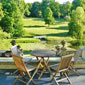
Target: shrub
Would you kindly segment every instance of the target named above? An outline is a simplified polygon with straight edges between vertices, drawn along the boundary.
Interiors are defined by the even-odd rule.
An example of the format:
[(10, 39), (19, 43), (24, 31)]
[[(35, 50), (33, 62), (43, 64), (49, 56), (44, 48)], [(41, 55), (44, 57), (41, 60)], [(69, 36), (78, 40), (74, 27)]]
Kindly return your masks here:
[(76, 38), (79, 39), (83, 38), (83, 34), (85, 34), (83, 32), (85, 28), (85, 22), (84, 24), (85, 20), (84, 13), (85, 15), (83, 8), (82, 7), (78, 7), (77, 9), (72, 11), (71, 22), (70, 20), (69, 27), (69, 35), (71, 35), (71, 36)]
[(3, 39), (10, 38), (10, 32), (9, 34), (5, 32), (3, 32), (0, 28), (0, 39), (2, 40)]

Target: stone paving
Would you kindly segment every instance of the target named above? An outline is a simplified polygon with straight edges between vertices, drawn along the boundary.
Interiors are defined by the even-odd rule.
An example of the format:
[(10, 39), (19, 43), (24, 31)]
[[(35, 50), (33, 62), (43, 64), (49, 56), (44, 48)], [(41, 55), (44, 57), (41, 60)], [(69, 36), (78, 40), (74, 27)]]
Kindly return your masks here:
[[(11, 70), (0, 70), (0, 85), (13, 85), (13, 83), (16, 78), (16, 76), (12, 76), (11, 74), (14, 70), (9, 71)], [(76, 74), (73, 74), (75, 73), (69, 74), (69, 77), (72, 83), (72, 85), (85, 85), (85, 69), (78, 69), (78, 71), (80, 75), (81, 76), (77, 76)], [(34, 78), (34, 82), (35, 80), (36, 85), (51, 85), (50, 82), (51, 77), (50, 76), (48, 73), (45, 73), (41, 79), (42, 80), (37, 80), (38, 76), (37, 74)], [(66, 82), (68, 81), (64, 81), (58, 84), (62, 85), (70, 85)], [(15, 85), (26, 85), (22, 83), (20, 83), (22, 82), (17, 82), (17, 84)], [(55, 82), (53, 81), (52, 85), (55, 85)], [(30, 85), (33, 85), (31, 82)]]

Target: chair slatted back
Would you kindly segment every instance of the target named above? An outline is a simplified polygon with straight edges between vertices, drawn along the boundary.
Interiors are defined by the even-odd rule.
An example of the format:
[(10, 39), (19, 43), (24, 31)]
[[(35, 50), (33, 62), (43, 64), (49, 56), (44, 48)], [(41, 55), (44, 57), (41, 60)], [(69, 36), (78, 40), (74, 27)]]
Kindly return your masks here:
[(85, 59), (85, 45), (83, 48), (82, 54), (82, 58)]
[(26, 68), (24, 62), (23, 63), (23, 58), (19, 56), (16, 56), (12, 55), (14, 61), (18, 70), (25, 72), (26, 72)]
[(58, 67), (58, 71), (65, 70), (67, 70), (71, 63), (72, 55), (67, 55), (69, 56), (62, 57)]
[(75, 63), (82, 54), (82, 50), (79, 48), (75, 54), (74, 57), (74, 58)]

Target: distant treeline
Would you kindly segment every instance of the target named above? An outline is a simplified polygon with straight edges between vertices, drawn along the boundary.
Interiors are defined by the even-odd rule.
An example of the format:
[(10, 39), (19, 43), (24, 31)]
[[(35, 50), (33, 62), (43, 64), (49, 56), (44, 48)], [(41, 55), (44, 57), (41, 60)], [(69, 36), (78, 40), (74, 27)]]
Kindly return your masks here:
[(72, 10), (76, 9), (78, 6), (82, 6), (84, 9), (85, 11), (85, 0), (73, 0), (73, 2), (71, 3), (68, 1), (62, 4), (61, 4), (57, 2), (54, 1), (56, 0), (42, 0), (42, 2), (35, 2), (31, 4), (32, 3), (27, 3), (26, 5), (28, 6), (25, 6), (29, 8), (27, 8), (29, 12), (25, 12), (25, 16), (29, 17), (27, 16), (34, 17), (44, 17), (44, 12), (46, 8), (46, 7), (50, 7), (53, 13), (53, 16), (56, 18), (65, 18), (63, 17), (71, 15)]

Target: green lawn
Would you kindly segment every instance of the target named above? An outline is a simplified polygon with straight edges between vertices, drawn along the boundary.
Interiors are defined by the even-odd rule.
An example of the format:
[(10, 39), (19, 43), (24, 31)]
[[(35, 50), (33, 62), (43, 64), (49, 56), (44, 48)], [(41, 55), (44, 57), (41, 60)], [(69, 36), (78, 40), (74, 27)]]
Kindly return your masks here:
[[(56, 42), (63, 40), (63, 39), (67, 41), (73, 40), (72, 39), (72, 38), (68, 36), (68, 22), (67, 22), (63, 19), (56, 19), (56, 21), (54, 25), (50, 25), (50, 27), (47, 26), (49, 25), (45, 25), (45, 21), (44, 23), (43, 18), (25, 18), (23, 19), (24, 25), (24, 27), (25, 33), (22, 38), (18, 38), (16, 39), (17, 43), (17, 44), (21, 45), (21, 47), (25, 50), (31, 50), (39, 48), (40, 49), (48, 48), (52, 48), (54, 44), (53, 42), (55, 42), (56, 45), (58, 43)], [(48, 44), (49, 42), (53, 43), (52, 45), (46, 44), (41, 43), (39, 39), (35, 39), (32, 37), (38, 35), (46, 35), (47, 40), (49, 40)], [(6, 39), (1, 42), (1, 46), (0, 49), (9, 49), (11, 46), (10, 41), (13, 39)]]
[(24, 20), (24, 28), (26, 32), (24, 36), (25, 37), (32, 37), (38, 35), (46, 35), (48, 39), (51, 38), (52, 39), (56, 39), (60, 40), (67, 39), (65, 40), (72, 39), (68, 36), (67, 32), (68, 34), (68, 22), (67, 22), (62, 19), (60, 20), (61, 19), (56, 19), (56, 21), (55, 25), (50, 25), (50, 27), (49, 27), (46, 25), (45, 24), (43, 20), (43, 19), (38, 18), (40, 19), (36, 18), (29, 18), (27, 19), (27, 18), (22, 20)]

